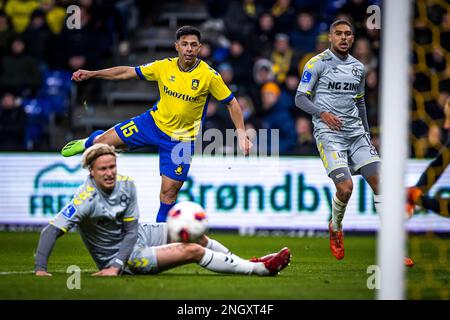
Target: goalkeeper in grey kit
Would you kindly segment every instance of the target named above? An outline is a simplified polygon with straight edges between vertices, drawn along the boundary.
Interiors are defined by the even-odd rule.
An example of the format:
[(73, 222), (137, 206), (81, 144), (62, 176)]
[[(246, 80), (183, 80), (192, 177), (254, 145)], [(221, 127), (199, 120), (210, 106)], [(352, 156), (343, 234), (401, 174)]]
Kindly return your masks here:
[[(347, 204), (351, 196), (353, 187), (352, 175), (359, 174), (367, 181), (374, 193), (374, 201), (376, 212), (380, 213), (381, 199), (379, 191), (379, 175), (380, 159), (376, 150), (371, 141), (364, 100), (365, 78), (364, 65), (348, 53), (354, 41), (353, 28), (349, 22), (344, 20), (337, 20), (331, 24), (329, 32), (330, 48), (309, 60), (304, 68), (295, 99), (296, 106), (312, 115), (314, 127), (314, 135), (321, 159), (328, 175), (333, 181), (337, 189), (332, 199), (332, 218), (328, 225), (330, 236), (330, 250), (337, 260), (344, 259), (344, 237), (342, 229), (342, 222)], [(405, 257), (405, 264), (409, 266), (414, 265), (411, 259)]]
[(83, 153), (82, 166), (90, 171), (85, 183), (81, 185), (74, 197), (42, 231), (35, 258), (35, 275), (40, 276), (52, 276), (47, 271), (48, 260), (57, 238), (66, 233), (74, 226), (78, 226), (83, 241), (99, 270), (93, 275), (102, 276), (115, 276), (122, 273), (131, 274), (154, 274), (186, 263), (196, 263), (209, 270), (223, 273), (267, 275), (275, 275), (289, 264), (291, 255), (288, 248), (283, 248), (279, 252), (247, 261), (233, 254), (224, 246), (217, 241), (204, 236), (196, 243), (170, 243), (166, 223), (139, 224), (139, 211), (135, 184), (131, 178), (117, 174), (115, 148), (104, 144), (95, 144)]

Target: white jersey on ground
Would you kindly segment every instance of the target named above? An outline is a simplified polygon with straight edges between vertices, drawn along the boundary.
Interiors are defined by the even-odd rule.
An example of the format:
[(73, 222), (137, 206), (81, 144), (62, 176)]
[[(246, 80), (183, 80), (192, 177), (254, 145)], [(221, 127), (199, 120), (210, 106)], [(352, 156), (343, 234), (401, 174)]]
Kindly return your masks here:
[(122, 241), (124, 236), (122, 232), (124, 221), (139, 220), (139, 210), (137, 200), (136, 188), (133, 180), (127, 176), (117, 175), (116, 184), (111, 194), (106, 194), (96, 185), (94, 180), (89, 175), (84, 184), (80, 186), (71, 202), (66, 205), (56, 216), (50, 223), (56, 227), (66, 232), (75, 226), (78, 226), (82, 238), (88, 250), (98, 267), (102, 269), (109, 265), (118, 253)]

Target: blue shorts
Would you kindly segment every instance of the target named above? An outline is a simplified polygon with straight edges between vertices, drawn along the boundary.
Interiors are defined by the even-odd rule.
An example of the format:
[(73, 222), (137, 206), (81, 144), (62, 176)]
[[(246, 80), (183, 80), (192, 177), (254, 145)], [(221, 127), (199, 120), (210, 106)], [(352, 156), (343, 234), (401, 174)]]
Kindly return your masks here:
[(157, 127), (149, 110), (142, 114), (118, 124), (114, 127), (117, 134), (122, 140), (131, 150), (151, 145), (157, 146), (159, 151), (159, 158), (160, 174), (179, 181), (186, 181), (188, 172), (190, 168), (191, 159), (194, 152), (194, 142), (183, 142), (173, 139)]

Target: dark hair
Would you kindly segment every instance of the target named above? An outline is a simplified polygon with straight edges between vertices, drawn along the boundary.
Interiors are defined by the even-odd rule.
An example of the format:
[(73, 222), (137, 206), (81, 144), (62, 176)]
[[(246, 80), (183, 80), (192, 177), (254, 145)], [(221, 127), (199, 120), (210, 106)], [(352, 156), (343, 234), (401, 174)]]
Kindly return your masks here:
[(352, 31), (353, 34), (354, 32), (353, 27), (351, 23), (348, 21), (343, 19), (339, 19), (335, 21), (330, 25), (329, 32), (331, 33), (334, 28), (339, 25), (344, 24), (348, 26), (349, 26)]
[(182, 26), (184, 27), (180, 27), (176, 32), (176, 39), (179, 40), (182, 36), (189, 35), (193, 35), (197, 36), (198, 40), (201, 41), (201, 34), (199, 30), (194, 27), (190, 26)]

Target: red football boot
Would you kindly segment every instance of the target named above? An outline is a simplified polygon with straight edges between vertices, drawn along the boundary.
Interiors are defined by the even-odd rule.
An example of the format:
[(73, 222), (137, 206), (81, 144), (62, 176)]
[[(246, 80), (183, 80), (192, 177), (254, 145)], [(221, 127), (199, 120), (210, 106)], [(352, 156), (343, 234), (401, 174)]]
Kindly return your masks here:
[(414, 262), (411, 258), (407, 257), (404, 257), (404, 262), (405, 266), (409, 267), (413, 267), (414, 266)]
[(337, 231), (335, 232), (332, 228), (332, 223), (330, 220), (329, 226), (330, 244), (330, 248), (333, 255), (337, 260), (340, 260), (344, 258), (344, 244), (343, 240), (344, 236), (343, 235), (343, 231)]
[(416, 202), (422, 194), (422, 190), (420, 188), (416, 187), (409, 187), (407, 190), (407, 197), (406, 208), (407, 214), (409, 218), (414, 214), (414, 211), (416, 206)]
[(254, 257), (248, 260), (251, 262), (264, 262), (270, 259), (276, 255), (278, 254), (276, 253), (272, 253), (261, 257)]
[(291, 257), (290, 251), (288, 247), (284, 247), (277, 253), (271, 258), (263, 262), (270, 275), (276, 275), (289, 264)]

